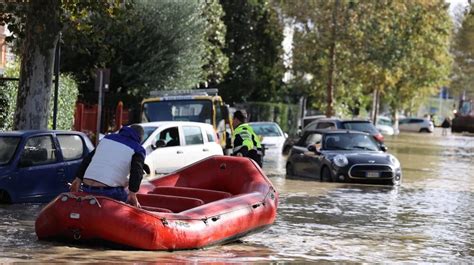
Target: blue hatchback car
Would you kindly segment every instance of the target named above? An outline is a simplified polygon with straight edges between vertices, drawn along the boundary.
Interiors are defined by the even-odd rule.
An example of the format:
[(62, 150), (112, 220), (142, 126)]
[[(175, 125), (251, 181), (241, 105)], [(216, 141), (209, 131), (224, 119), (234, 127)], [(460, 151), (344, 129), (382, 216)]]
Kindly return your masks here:
[(83, 159), (94, 147), (92, 143), (86, 135), (80, 132), (65, 131), (33, 130), (31, 131), (22, 131), (0, 132), (0, 203), (46, 202), (49, 201), (59, 194), (68, 190), (69, 184), (73, 179), (75, 174)]

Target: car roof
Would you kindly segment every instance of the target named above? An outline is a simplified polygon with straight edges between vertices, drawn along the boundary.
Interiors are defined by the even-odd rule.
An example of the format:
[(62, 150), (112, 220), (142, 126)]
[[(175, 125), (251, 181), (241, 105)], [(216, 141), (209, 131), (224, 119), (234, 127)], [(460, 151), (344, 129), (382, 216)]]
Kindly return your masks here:
[(72, 134), (84, 134), (81, 132), (77, 131), (57, 130), (19, 130), (15, 131), (4, 131), (0, 132), (0, 136), (28, 136), (37, 134), (50, 133)]
[(196, 122), (186, 121), (161, 121), (157, 122), (151, 122), (139, 123), (138, 125), (142, 126), (143, 127), (157, 127), (171, 125), (187, 125), (204, 126), (208, 126), (212, 127), (212, 125), (207, 123)]
[(314, 129), (312, 130), (308, 130), (304, 133), (318, 133), (327, 135), (328, 134), (343, 134), (341, 133), (357, 134), (370, 135), (370, 134), (366, 132), (353, 130), (348, 130), (338, 129), (332, 130), (318, 129)]
[(256, 124), (271, 124), (278, 125), (278, 123), (269, 121), (261, 121), (257, 122), (248, 122), (249, 125)]

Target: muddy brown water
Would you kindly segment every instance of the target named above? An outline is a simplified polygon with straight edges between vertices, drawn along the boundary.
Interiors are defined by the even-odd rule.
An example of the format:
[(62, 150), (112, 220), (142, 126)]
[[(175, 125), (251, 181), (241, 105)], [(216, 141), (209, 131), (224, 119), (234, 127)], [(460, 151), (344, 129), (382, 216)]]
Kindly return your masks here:
[(286, 179), (284, 170), (286, 158), (281, 156), (266, 156), (264, 169), (280, 194), (280, 203), (276, 223), (266, 231), (243, 238), (240, 242), (200, 250), (171, 252), (124, 250), (117, 250), (99, 246), (69, 245), (62, 243), (38, 241), (34, 231), (34, 221), (44, 204), (0, 205), (0, 262), (86, 262), (90, 263), (121, 262), (220, 263), (261, 263), (354, 262), (373, 263), (377, 262), (474, 263), (474, 137), (469, 135), (451, 135), (443, 137), (436, 131), (435, 134), (403, 134), (385, 139), (390, 152), (398, 157), (402, 165), (404, 178), (401, 186), (396, 189), (384, 186), (326, 183), (302, 179)]

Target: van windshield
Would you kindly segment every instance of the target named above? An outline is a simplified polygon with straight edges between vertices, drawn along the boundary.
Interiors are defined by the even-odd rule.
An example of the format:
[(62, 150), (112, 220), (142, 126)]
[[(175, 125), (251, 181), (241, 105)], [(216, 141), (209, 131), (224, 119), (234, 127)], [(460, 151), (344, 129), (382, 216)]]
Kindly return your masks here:
[(21, 139), (20, 137), (6, 136), (0, 136), (0, 147), (1, 145), (0, 152), (0, 165), (4, 165), (8, 164), (14, 155), (16, 149)]
[(142, 122), (165, 121), (191, 121), (212, 124), (212, 100), (173, 100), (171, 101), (165, 101), (147, 102), (143, 104)]

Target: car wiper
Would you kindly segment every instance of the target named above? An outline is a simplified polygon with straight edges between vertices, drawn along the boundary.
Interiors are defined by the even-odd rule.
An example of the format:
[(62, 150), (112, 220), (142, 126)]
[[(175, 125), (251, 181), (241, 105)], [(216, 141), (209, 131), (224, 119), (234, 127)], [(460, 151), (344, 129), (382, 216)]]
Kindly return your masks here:
[(376, 151), (376, 150), (363, 146), (352, 146), (353, 149), (360, 149), (365, 150)]
[(333, 146), (329, 149), (329, 147), (327, 150), (350, 150), (352, 149), (342, 147), (334, 146)]

